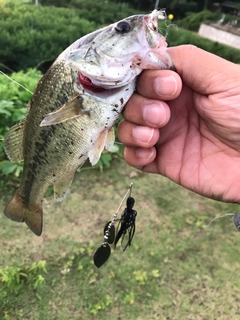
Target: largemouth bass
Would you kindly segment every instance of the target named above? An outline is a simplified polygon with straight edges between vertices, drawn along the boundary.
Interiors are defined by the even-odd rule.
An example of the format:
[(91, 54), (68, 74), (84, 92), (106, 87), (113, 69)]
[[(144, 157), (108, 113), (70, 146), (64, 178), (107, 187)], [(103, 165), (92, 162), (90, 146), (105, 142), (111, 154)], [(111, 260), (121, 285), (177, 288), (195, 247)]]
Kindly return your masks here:
[(151, 14), (132, 16), (80, 38), (66, 49), (56, 60), (39, 82), (29, 103), (29, 109), (26, 118), (12, 127), (5, 137), (4, 144), (6, 153), (11, 161), (16, 162), (24, 160), (24, 166), (20, 186), (13, 198), (5, 208), (4, 213), (10, 219), (20, 222), (25, 222), (36, 235), (41, 235), (43, 223), (42, 201), (49, 186), (54, 186), (54, 195), (57, 200), (63, 200), (77, 170), (88, 158), (92, 165), (96, 164), (104, 148), (110, 150), (114, 143), (114, 135), (113, 126), (123, 108), (135, 90), (136, 78), (143, 69), (166, 69), (171, 68), (172, 62), (166, 51), (167, 44), (164, 36), (158, 33), (158, 17), (161, 11), (154, 10)]

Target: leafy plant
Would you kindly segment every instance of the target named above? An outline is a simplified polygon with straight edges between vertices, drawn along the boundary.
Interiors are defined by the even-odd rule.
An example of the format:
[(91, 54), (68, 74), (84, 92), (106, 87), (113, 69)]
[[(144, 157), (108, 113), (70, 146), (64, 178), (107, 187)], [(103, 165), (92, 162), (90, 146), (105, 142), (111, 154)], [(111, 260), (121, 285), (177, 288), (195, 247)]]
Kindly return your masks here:
[(102, 171), (104, 167), (109, 168), (114, 157), (114, 155), (118, 155), (121, 154), (120, 148), (119, 148), (117, 144), (115, 144), (112, 150), (108, 152), (109, 151), (104, 151), (101, 156), (99, 160), (95, 166), (95, 167), (100, 169)]
[(186, 30), (197, 31), (198, 31), (199, 28), (201, 23), (206, 23), (211, 22), (211, 23), (215, 22), (219, 20), (221, 16), (221, 13), (219, 12), (213, 12), (209, 10), (204, 10), (196, 13), (190, 12), (189, 11), (183, 19), (177, 21), (176, 24), (180, 27), (182, 27), (186, 29)]
[(23, 163), (13, 163), (7, 160), (5, 161), (0, 162), (0, 170), (4, 176), (7, 176), (12, 174), (16, 177), (19, 177), (20, 173), (21, 174), (23, 167)]
[(167, 34), (167, 42), (169, 46), (176, 46), (184, 44), (192, 44), (207, 51), (220, 56), (226, 59), (235, 63), (240, 63), (240, 59), (239, 50), (204, 38), (193, 32), (180, 28), (176, 28), (176, 25), (170, 26), (166, 26), (163, 22), (159, 26), (162, 32)]
[(2, 138), (10, 127), (11, 127), (17, 122), (25, 117), (27, 110), (27, 104), (30, 99), (35, 88), (41, 76), (41, 73), (35, 69), (28, 69), (25, 73), (23, 70), (16, 73), (12, 73), (10, 77), (6, 77), (3, 73), (0, 73), (0, 89), (1, 93), (0, 108), (0, 115), (1, 113), (0, 122), (0, 134)]
[(102, 298), (103, 299), (95, 304), (89, 306), (90, 310), (90, 314), (91, 312), (94, 316), (95, 315), (101, 311), (105, 310), (106, 309), (111, 305), (113, 300), (111, 296), (107, 294)]
[(30, 99), (35, 88), (41, 76), (41, 73), (35, 69), (30, 69), (25, 72), (21, 71), (16, 73), (12, 73), (10, 77), (6, 77), (2, 72), (0, 75), (0, 89), (1, 93), (0, 108), (0, 168), (1, 185), (5, 180), (4, 176), (19, 177), (23, 167), (22, 163), (13, 163), (8, 160), (3, 148), (3, 140), (5, 135), (11, 127), (26, 116), (27, 110), (27, 104)]
[[(48, 62), (52, 62), (61, 52), (77, 39), (105, 25), (112, 23), (129, 15), (134, 14), (135, 10), (130, 8), (127, 4), (124, 5), (106, 1), (97, 1), (79, 0), (74, 2), (74, 7), (66, 8), (56, 7), (58, 4), (55, 0), (53, 7), (50, 1), (44, 2), (52, 6), (35, 6), (31, 4), (22, 4), (11, 2), (0, 2), (0, 10), (1, 14), (0, 27), (1, 31), (0, 38), (1, 47), (0, 48), (0, 60), (6, 71), (10, 69), (16, 71), (33, 67), (41, 67), (45, 72), (44, 64)], [(65, 3), (59, 2), (59, 7)], [(66, 1), (65, 5), (69, 6)], [(44, 4), (43, 0), (40, 4)]]
[(22, 288), (26, 285), (30, 285), (35, 289), (40, 288), (44, 280), (44, 276), (47, 272), (46, 267), (46, 260), (40, 260), (42, 261), (32, 263), (31, 265), (21, 266), (8, 267), (0, 268), (0, 285), (1, 283), (0, 297), (7, 296), (8, 292), (18, 294)]

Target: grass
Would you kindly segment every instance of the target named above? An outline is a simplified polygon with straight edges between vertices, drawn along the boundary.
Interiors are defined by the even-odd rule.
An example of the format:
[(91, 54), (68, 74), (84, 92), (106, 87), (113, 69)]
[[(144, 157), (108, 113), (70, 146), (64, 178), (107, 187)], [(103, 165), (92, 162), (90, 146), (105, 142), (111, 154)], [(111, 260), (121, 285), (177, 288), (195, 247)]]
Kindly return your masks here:
[[(217, 220), (207, 227), (211, 219), (226, 212), (238, 212), (238, 206), (209, 200), (192, 193), (159, 176), (143, 174), (128, 166), (122, 161), (115, 161), (110, 169), (101, 172), (94, 170), (83, 171), (78, 174), (65, 200), (61, 203), (56, 203), (51, 197), (44, 200), (44, 231), (42, 237), (37, 237), (28, 230), (25, 224), (15, 223), (0, 215), (0, 239), (1, 245), (0, 270), (7, 275), (10, 282), (0, 282), (0, 319), (62, 320), (77, 319), (87, 320), (98, 319), (113, 319), (148, 320), (162, 319), (177, 320), (240, 319), (240, 281), (238, 273), (240, 268), (240, 237), (230, 217)], [(103, 241), (103, 227), (112, 217), (131, 181), (133, 182), (133, 195), (136, 201), (135, 208), (138, 212), (135, 236), (131, 247), (123, 253), (119, 250), (113, 251), (107, 263), (99, 269), (94, 266), (92, 260), (94, 252)], [(1, 202), (1, 210), (7, 201), (6, 196)]]

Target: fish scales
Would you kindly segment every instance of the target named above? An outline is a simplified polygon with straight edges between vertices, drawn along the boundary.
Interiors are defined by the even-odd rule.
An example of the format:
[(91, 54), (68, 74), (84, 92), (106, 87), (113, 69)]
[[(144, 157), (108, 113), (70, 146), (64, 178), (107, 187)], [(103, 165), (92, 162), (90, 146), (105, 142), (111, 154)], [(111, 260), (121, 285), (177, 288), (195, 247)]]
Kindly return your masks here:
[[(81, 113), (85, 109), (87, 110), (86, 114), (55, 126), (40, 127), (40, 123), (46, 114), (58, 108), (71, 100), (76, 94), (73, 84), (73, 78), (72, 70), (66, 67), (63, 62), (54, 65), (46, 74), (39, 83), (36, 89), (34, 96), (29, 104), (30, 108), (25, 125), (25, 131), (23, 145), (24, 149), (23, 151), (25, 162), (19, 190), (16, 199), (20, 199), (24, 206), (30, 208), (30, 210), (25, 210), (25, 216), (24, 220), (35, 234), (40, 234), (42, 227), (42, 222), (40, 228), (35, 226), (34, 221), (38, 221), (42, 219), (42, 211), (41, 206), (36, 206), (36, 203), (41, 204), (43, 196), (50, 185), (55, 185), (55, 199), (60, 200), (65, 196), (67, 187), (71, 184), (74, 174), (79, 167), (87, 160), (89, 147), (94, 144), (101, 131), (108, 125), (107, 121), (101, 119), (107, 119), (108, 113), (112, 114), (113, 106), (102, 103), (98, 101), (92, 100), (87, 96), (81, 99), (82, 108)], [(11, 212), (15, 212), (15, 221), (22, 221), (22, 214), (18, 210), (18, 206), (14, 201), (8, 208)], [(115, 118), (118, 118), (119, 112), (115, 111)], [(52, 77), (51, 74), (57, 74), (57, 77)], [(84, 134), (84, 140), (80, 139)], [(89, 121), (84, 121), (86, 117)]]
[(157, 22), (160, 11), (154, 10), (151, 14), (132, 16), (83, 37), (78, 40), (65, 50), (56, 60), (39, 82), (29, 103), (29, 108), (26, 119), (15, 125), (7, 134), (4, 141), (4, 148), (10, 160), (16, 162), (24, 160), (24, 166), (20, 186), (15, 195), (4, 210), (4, 214), (14, 221), (25, 222), (36, 235), (42, 234), (43, 220), (42, 202), (45, 193), (50, 186), (54, 185), (54, 195), (57, 201), (64, 199), (76, 171), (88, 158), (93, 165), (98, 161), (104, 148), (110, 150), (114, 143), (114, 133), (113, 126), (124, 106), (135, 90), (136, 78), (143, 69), (150, 68), (154, 69), (171, 68), (171, 60), (166, 51), (166, 42), (164, 37), (157, 32)]
[[(57, 64), (52, 67), (40, 81), (30, 102), (30, 111), (26, 119), (25, 129), (24, 144), (23, 142), (25, 164), (20, 187), (21, 195), (25, 201), (25, 203), (40, 202), (42, 194), (47, 186), (54, 183), (62, 170), (58, 168), (55, 175), (57, 163), (63, 161), (61, 151), (64, 150), (69, 153), (69, 141), (67, 134), (64, 124), (59, 124), (59, 126), (40, 127), (41, 121), (46, 114), (62, 106), (62, 104), (67, 103), (74, 95), (72, 73), (69, 68), (66, 69), (63, 64)], [(51, 139), (55, 136), (58, 135), (58, 139)], [(51, 173), (48, 171), (51, 167)]]

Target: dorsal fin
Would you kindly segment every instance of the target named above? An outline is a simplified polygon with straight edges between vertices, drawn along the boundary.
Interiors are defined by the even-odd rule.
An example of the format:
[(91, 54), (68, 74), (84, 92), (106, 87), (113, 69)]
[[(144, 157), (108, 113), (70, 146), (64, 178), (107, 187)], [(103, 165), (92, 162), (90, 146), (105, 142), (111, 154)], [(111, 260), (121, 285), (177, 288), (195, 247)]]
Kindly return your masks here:
[(20, 162), (24, 160), (23, 149), (24, 128), (25, 126), (25, 119), (23, 119), (11, 128), (6, 135), (4, 139), (4, 149), (10, 161), (15, 162)]

